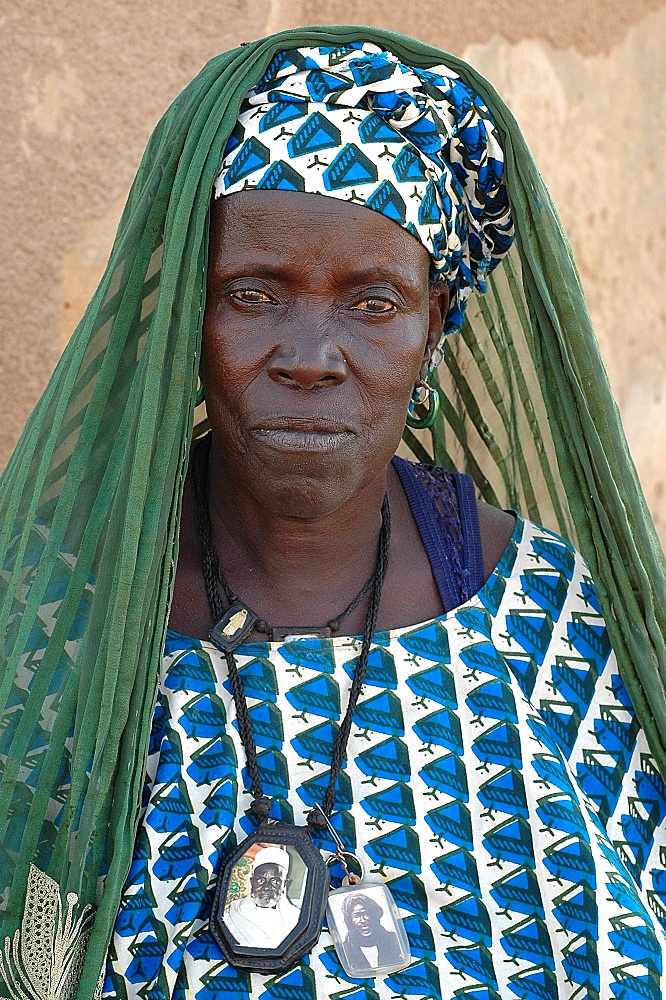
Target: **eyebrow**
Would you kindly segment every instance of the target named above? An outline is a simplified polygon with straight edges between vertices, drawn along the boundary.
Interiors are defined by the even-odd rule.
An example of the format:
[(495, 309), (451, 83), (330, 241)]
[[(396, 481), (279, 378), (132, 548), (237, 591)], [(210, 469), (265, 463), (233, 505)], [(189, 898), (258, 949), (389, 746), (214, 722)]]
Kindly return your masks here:
[(345, 268), (345, 278), (348, 279), (350, 284), (360, 284), (364, 282), (370, 282), (379, 279), (384, 278), (398, 282), (406, 282), (411, 283), (412, 279), (413, 269), (399, 266), (394, 264), (390, 265), (383, 264), (379, 265), (366, 267), (355, 269)]
[[(284, 280), (291, 268), (300, 269), (303, 265), (302, 261), (281, 260), (280, 264), (273, 263), (273, 254), (270, 259), (265, 261), (255, 259), (246, 263), (233, 258), (226, 261), (214, 260), (209, 263), (209, 272), (219, 277), (230, 277), (248, 275), (279, 281)], [(414, 285), (413, 269), (394, 264), (378, 264), (354, 269), (344, 265), (342, 278), (345, 285), (351, 286), (364, 284), (382, 279), (394, 282), (399, 285)]]
[(236, 258), (223, 262), (219, 261), (219, 259), (209, 262), (208, 271), (223, 277), (228, 277), (251, 275), (259, 277), (272, 278), (278, 280), (284, 277), (284, 267), (273, 266), (259, 262), (250, 262), (246, 265), (243, 261), (238, 262)]

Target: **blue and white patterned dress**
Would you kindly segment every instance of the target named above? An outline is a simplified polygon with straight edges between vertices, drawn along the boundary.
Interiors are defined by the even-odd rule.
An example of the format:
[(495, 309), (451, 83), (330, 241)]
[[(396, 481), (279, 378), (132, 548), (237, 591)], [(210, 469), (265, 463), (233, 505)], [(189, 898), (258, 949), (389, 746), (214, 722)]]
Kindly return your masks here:
[[(408, 969), (374, 980), (351, 980), (343, 973), (325, 929), (313, 952), (287, 973), (266, 977), (228, 967), (209, 931), (208, 919), (218, 860), (250, 831), (248, 782), (223, 655), (209, 643), (169, 632), (150, 748), (143, 817), (108, 960), (104, 997), (266, 1000), (388, 1000), (395, 997), (440, 1000), (640, 1000), (665, 996), (663, 967), (666, 915), (666, 792), (619, 676), (587, 567), (566, 541), (520, 517), (500, 563), (479, 593), (452, 612), (419, 625), (376, 635), (336, 803), (335, 826), (371, 871), (386, 877), (405, 923), (413, 957)], [(274, 816), (300, 824), (325, 789), (337, 723), (346, 705), (360, 642), (344, 637), (241, 646), (236, 654), (255, 732), (265, 791), (274, 797)]]

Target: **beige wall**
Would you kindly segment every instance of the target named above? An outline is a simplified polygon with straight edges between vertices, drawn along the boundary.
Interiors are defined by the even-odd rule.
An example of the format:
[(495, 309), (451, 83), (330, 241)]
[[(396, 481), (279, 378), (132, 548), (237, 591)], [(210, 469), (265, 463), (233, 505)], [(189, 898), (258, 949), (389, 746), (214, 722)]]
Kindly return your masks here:
[(0, 466), (4, 464), (30, 411), (100, 276), (128, 188), (151, 129), (168, 103), (209, 57), (242, 40), (303, 23), (367, 23), (409, 32), (468, 59), (489, 77), (513, 109), (535, 153), (573, 243), (606, 361), (644, 487), (662, 536), (666, 540), (666, 476), (661, 438), (666, 426), (666, 335), (664, 331), (664, 183), (666, 104), (663, 99), (666, 7), (660, 0), (426, 0), (420, 3), (361, 3), (356, 0), (225, 0), (161, 0), (58, 0), (48, 4), (19, 0), (0, 11), (2, 102), (0, 137), (4, 173), (0, 197), (2, 300), (0, 307)]

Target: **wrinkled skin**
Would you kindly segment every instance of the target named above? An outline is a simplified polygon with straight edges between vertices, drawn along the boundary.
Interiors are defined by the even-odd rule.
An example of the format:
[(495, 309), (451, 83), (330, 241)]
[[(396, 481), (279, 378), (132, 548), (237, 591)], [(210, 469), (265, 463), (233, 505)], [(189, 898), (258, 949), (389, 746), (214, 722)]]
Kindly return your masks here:
[[(262, 617), (275, 625), (305, 627), (325, 624), (348, 604), (375, 568), (382, 499), (388, 491), (393, 519), (391, 551), (378, 622), (379, 629), (413, 624), (441, 614), (442, 606), (421, 540), (396, 473), (389, 464), (402, 435), (409, 398), (417, 381), (424, 376), (446, 314), (447, 294), (433, 294), (429, 281), (429, 257), (422, 244), (393, 221), (364, 207), (316, 195), (276, 191), (247, 191), (219, 199), (212, 207), (201, 369), (212, 436), (209, 464), (209, 507), (215, 547), (230, 587)], [(170, 625), (188, 634), (205, 638), (212, 623), (203, 581), (190, 477), (184, 491), (178, 568)], [(493, 569), (511, 534), (513, 518), (481, 505), (480, 516), (487, 574)], [(363, 604), (344, 622), (344, 634), (362, 633), (366, 610)]]
[(248, 192), (220, 199), (214, 207), (202, 356), (202, 371), (209, 417), (214, 434), (214, 464), (229, 471), (251, 494), (276, 512), (305, 518), (319, 517), (339, 508), (355, 494), (376, 482), (382, 495), (387, 467), (401, 437), (409, 397), (441, 332), (446, 297), (429, 296), (429, 257), (424, 247), (395, 223), (366, 209), (316, 195), (297, 195), (280, 192)]
[(279, 865), (272, 863), (265, 863), (257, 867), (250, 880), (251, 895), (256, 905), (263, 908), (276, 906), (284, 890), (286, 881), (283, 870)]

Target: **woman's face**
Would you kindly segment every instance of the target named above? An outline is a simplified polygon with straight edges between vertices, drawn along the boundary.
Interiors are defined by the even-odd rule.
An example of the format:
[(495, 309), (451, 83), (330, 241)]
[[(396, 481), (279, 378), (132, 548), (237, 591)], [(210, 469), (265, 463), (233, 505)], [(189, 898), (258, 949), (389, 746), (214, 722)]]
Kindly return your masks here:
[(304, 517), (317, 516), (334, 510), (383, 474), (401, 438), (409, 397), (441, 332), (447, 297), (429, 295), (429, 257), (423, 245), (391, 220), (361, 206), (312, 194), (250, 191), (220, 198), (212, 208), (207, 298), (203, 330), (202, 374), (213, 437), (213, 456), (239, 484), (272, 510)]

